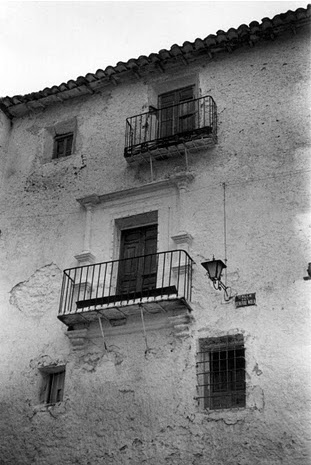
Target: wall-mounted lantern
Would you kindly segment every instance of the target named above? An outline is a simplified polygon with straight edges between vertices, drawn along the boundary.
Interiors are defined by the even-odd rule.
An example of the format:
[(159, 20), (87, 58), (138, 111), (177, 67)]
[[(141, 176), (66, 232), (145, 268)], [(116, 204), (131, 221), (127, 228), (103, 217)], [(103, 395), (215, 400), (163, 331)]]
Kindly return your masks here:
[(224, 297), (226, 301), (228, 301), (234, 297), (230, 296), (228, 292), (228, 288), (221, 280), (221, 276), (222, 272), (226, 267), (226, 265), (220, 260), (216, 260), (213, 255), (213, 260), (204, 262), (200, 264), (206, 269), (206, 270), (208, 274), (209, 278), (213, 283), (213, 287), (217, 290), (219, 290), (223, 289), (224, 291)]
[(311, 280), (311, 263), (308, 263), (308, 266), (307, 270), (308, 276), (307, 276), (302, 279), (307, 280)]

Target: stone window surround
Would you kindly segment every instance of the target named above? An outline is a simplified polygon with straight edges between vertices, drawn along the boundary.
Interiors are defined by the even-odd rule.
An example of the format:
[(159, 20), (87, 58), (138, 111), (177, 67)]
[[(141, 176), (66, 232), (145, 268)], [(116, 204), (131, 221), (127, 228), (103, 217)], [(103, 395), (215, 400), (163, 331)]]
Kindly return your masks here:
[(52, 403), (48, 402), (48, 396), (50, 396), (53, 394), (47, 392), (47, 389), (50, 389), (50, 384), (52, 381), (51, 377), (56, 373), (64, 373), (64, 377), (62, 381), (62, 390), (64, 390), (66, 367), (65, 365), (50, 365), (38, 368), (42, 377), (42, 381), (40, 391), (40, 403), (46, 406), (55, 404), (63, 401), (63, 397), (64, 393), (62, 393), (62, 397), (59, 401)]
[[(198, 388), (199, 396), (198, 400), (201, 408), (211, 410), (224, 410), (238, 408), (245, 408), (246, 391), (245, 386), (245, 350), (243, 333), (223, 336), (203, 338), (199, 338), (199, 348), (197, 364), (198, 376)], [(242, 387), (242, 372), (244, 387)], [(243, 356), (239, 355), (239, 352), (243, 352)], [(230, 368), (230, 361), (234, 363)], [(231, 380), (231, 373), (235, 374)]]
[(179, 78), (175, 78), (167, 77), (165, 79), (161, 78), (160, 80), (152, 82), (148, 87), (147, 93), (148, 97), (148, 106), (158, 108), (158, 99), (159, 95), (176, 90), (192, 85), (194, 86), (194, 94), (195, 98), (199, 98), (199, 77), (198, 73), (194, 74), (191, 74), (187, 76), (183, 76)]
[[(76, 154), (77, 146), (77, 118), (75, 117), (57, 123), (51, 126), (45, 127), (44, 132), (43, 150), (42, 159), (42, 163), (56, 162), (62, 161), (67, 159), (71, 156)], [(63, 135), (73, 133), (73, 139), (72, 144), (71, 155), (64, 157), (57, 158), (53, 158), (55, 150), (55, 137)]]
[(253, 348), (253, 338), (247, 331), (229, 328), (227, 330), (214, 332), (203, 330), (199, 330), (197, 342), (197, 352), (199, 352), (199, 340), (227, 336), (235, 336), (242, 333), (244, 338), (245, 358), (246, 365), (245, 370), (246, 392), (246, 403), (245, 407), (235, 408), (218, 409), (214, 410), (204, 409), (200, 406), (198, 400), (196, 401), (197, 409), (196, 414), (203, 419), (206, 415), (211, 420), (219, 421), (220, 420), (224, 420), (230, 424), (234, 424), (238, 421), (243, 421), (253, 415), (257, 415), (264, 412), (264, 392), (261, 386), (261, 381), (260, 377), (262, 373), (258, 368), (258, 361), (255, 355), (255, 348)]
[[(112, 232), (112, 240), (108, 260), (118, 259), (120, 230), (127, 224), (126, 218), (133, 216), (133, 221), (139, 221), (134, 226), (140, 226), (139, 219), (139, 215), (150, 215), (153, 210), (158, 212), (159, 237), (158, 246), (159, 250), (170, 250), (170, 240), (175, 244), (175, 248), (180, 249), (184, 248), (187, 252), (193, 238), (181, 225), (184, 226), (183, 221), (184, 198), (187, 194), (188, 188), (188, 184), (195, 178), (192, 172), (184, 172), (172, 175), (169, 179), (153, 182), (142, 186), (101, 195), (94, 194), (76, 200), (86, 209), (83, 251), (75, 255), (75, 257), (81, 266), (96, 262), (96, 259), (91, 250), (92, 232), (92, 226), (94, 211), (99, 209), (106, 210), (109, 218)], [(160, 199), (165, 195), (172, 200), (172, 210), (166, 211), (161, 204)], [(173, 229), (175, 234), (171, 234)]]
[[(141, 186), (100, 195), (93, 194), (76, 200), (85, 210), (85, 226), (83, 246), (82, 252), (74, 256), (81, 266), (87, 265), (97, 262), (119, 259), (120, 239), (122, 229), (149, 224), (158, 224), (158, 251), (181, 249), (187, 249), (192, 240), (192, 236), (184, 230), (180, 232), (180, 224), (183, 224), (183, 218), (184, 196), (188, 195), (188, 184), (194, 180), (194, 174), (190, 172), (180, 172), (167, 179), (149, 183)], [(175, 315), (171, 315), (168, 320), (160, 318), (158, 322), (154, 322), (156, 327), (160, 328), (170, 326), (178, 337), (188, 337), (192, 318), (189, 310), (185, 310)], [(100, 257), (95, 257), (91, 250), (94, 237), (92, 237), (94, 220), (96, 220), (95, 230), (97, 235), (101, 224), (105, 224), (106, 232), (110, 237), (110, 247), (104, 260)], [(80, 327), (66, 333), (72, 344), (73, 350), (84, 350), (89, 328)], [(146, 324), (146, 330), (152, 329), (153, 323), (149, 320)], [(136, 326), (134, 322), (128, 330), (132, 333)], [(107, 328), (108, 334), (116, 329)]]

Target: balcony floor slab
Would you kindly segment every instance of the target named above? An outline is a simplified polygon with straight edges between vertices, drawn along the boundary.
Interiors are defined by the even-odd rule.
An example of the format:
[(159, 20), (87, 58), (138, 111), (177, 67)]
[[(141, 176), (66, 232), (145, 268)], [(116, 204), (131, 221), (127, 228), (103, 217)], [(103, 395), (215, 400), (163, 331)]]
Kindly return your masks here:
[(184, 155), (186, 149), (191, 153), (192, 152), (202, 150), (215, 144), (215, 137), (209, 133), (207, 134), (202, 134), (194, 136), (189, 140), (180, 138), (164, 141), (160, 139), (155, 141), (148, 142), (140, 144), (129, 149), (125, 156), (128, 163), (133, 163), (143, 161), (149, 161), (151, 156), (154, 159), (166, 159), (171, 157)]
[(182, 310), (183, 309), (192, 310), (190, 303), (184, 298), (170, 295), (166, 297), (162, 296), (155, 299), (146, 298), (138, 299), (127, 302), (115, 302), (112, 304), (101, 306), (95, 306), (82, 309), (68, 314), (58, 315), (58, 319), (68, 326), (73, 326), (82, 324), (86, 325), (96, 320), (100, 317), (108, 321), (113, 326), (117, 326), (125, 323), (130, 316), (140, 314), (142, 308), (144, 315), (162, 313), (166, 313), (173, 314)]

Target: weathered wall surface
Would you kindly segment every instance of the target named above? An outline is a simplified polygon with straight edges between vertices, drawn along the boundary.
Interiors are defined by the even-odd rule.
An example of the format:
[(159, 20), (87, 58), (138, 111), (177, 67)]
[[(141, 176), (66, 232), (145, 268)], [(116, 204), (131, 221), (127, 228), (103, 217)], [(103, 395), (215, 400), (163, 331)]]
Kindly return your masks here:
[[(307, 447), (310, 432), (308, 402), (310, 332), (309, 327), (310, 281), (303, 281), (310, 256), (310, 136), (309, 37), (301, 33), (224, 56), (157, 76), (152, 74), (146, 84), (143, 80), (105, 89), (99, 94), (58, 105), (13, 121), (12, 128), (4, 116), (0, 123), (2, 130), (0, 144), (2, 183), (1, 192), (0, 259), (1, 263), (0, 332), (2, 361), (0, 365), (0, 463), (8, 465), (96, 464), (201, 465), (208, 463), (215, 465), (307, 465), (311, 459)], [(179, 73), (195, 77), (199, 93), (212, 95), (218, 106), (218, 142), (214, 148), (189, 156), (189, 170), (195, 174), (182, 204), (174, 187), (152, 196), (99, 205), (94, 209), (91, 248), (98, 262), (113, 258), (113, 224), (115, 218), (155, 210), (159, 212), (159, 248), (174, 248), (171, 236), (184, 229), (194, 237), (189, 252), (195, 262), (193, 284), (193, 320), (186, 334), (179, 334), (166, 314), (147, 318), (147, 347), (140, 319), (134, 317), (122, 328), (104, 327), (106, 350), (97, 322), (90, 326), (85, 349), (74, 351), (66, 333), (66, 327), (56, 318), (61, 285), (61, 270), (77, 264), (74, 255), (83, 250), (85, 212), (75, 199), (95, 193), (99, 195), (142, 185), (150, 181), (149, 166), (129, 167), (123, 157), (125, 118), (146, 111), (153, 88), (178, 84)], [(196, 401), (196, 356), (199, 338), (228, 334), (243, 333), (246, 346), (247, 408), (237, 410), (201, 412)], [(256, 292), (257, 306), (236, 309), (211, 287), (200, 262), (213, 256), (224, 258), (224, 197), (226, 214), (227, 281), (239, 294)], [(75, 155), (58, 161), (47, 161), (47, 128), (76, 117), (77, 131)], [(49, 408), (39, 403), (40, 369), (53, 364), (66, 364), (65, 401)], [(178, 158), (154, 163), (155, 181), (186, 170), (184, 159)]]

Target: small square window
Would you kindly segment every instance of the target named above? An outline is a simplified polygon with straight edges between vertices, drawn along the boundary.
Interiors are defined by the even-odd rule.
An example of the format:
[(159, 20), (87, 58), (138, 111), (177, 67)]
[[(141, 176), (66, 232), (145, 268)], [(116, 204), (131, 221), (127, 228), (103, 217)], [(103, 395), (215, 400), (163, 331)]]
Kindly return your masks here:
[(68, 134), (63, 134), (55, 137), (54, 140), (54, 149), (53, 158), (56, 159), (68, 156), (72, 154), (73, 144), (73, 133), (66, 133)]
[(42, 403), (50, 404), (54, 404), (63, 400), (64, 389), (65, 373), (65, 367), (54, 367), (52, 368), (48, 368), (41, 370), (43, 377), (43, 383), (41, 392), (40, 399)]
[(243, 335), (239, 335), (201, 339), (199, 342), (200, 349), (199, 349), (197, 366), (198, 388), (199, 395), (198, 397), (199, 403), (202, 408), (212, 410), (245, 407), (246, 388), (245, 385), (245, 352)]

